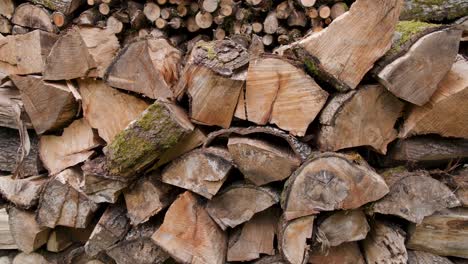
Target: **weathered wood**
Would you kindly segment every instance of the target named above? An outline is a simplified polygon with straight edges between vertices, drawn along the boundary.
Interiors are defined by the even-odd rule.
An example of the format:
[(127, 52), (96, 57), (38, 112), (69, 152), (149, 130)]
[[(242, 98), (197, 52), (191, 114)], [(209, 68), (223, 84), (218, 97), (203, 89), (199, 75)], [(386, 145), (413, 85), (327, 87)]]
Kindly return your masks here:
[(468, 70), (468, 61), (459, 56), (453, 65), (451, 70), (439, 84), (440, 85), (427, 104), (421, 107), (417, 106), (413, 106), (408, 112), (406, 119), (400, 131), (400, 137), (407, 137), (420, 134), (438, 134), (445, 137), (453, 137), (468, 138), (468, 127), (465, 115), (468, 105), (465, 103), (468, 97), (468, 76), (466, 73)]
[(11, 176), (2, 176), (0, 179), (0, 193), (3, 198), (18, 207), (28, 209), (37, 205), (39, 197), (47, 178), (43, 176), (35, 176), (29, 177), (25, 179), (15, 179)]
[(0, 33), (3, 34), (10, 34), (12, 31), (12, 25), (10, 21), (6, 18), (2, 16), (0, 16)]
[(310, 255), (308, 263), (315, 264), (321, 264), (325, 263), (330, 264), (365, 264), (364, 259), (358, 245), (356, 242), (352, 242), (348, 243), (345, 243), (335, 247), (332, 247), (325, 252), (318, 249), (313, 250), (308, 254)]
[(93, 128), (97, 129), (100, 137), (104, 139), (107, 143), (111, 143), (117, 134), (124, 130), (130, 122), (136, 119), (149, 105), (148, 103), (132, 95), (127, 94), (112, 88), (100, 80), (86, 79), (78, 80), (80, 93), (82, 97), (83, 114), (85, 118)]
[(5, 0), (0, 3), (0, 15), (1, 15), (8, 19), (11, 19), (15, 10), (15, 2), (12, 0)]
[(409, 250), (408, 253), (408, 263), (411, 264), (431, 264), (435, 263), (440, 264), (452, 264), (454, 263), (447, 258), (432, 254), (427, 252), (421, 251), (415, 251)]
[(70, 14), (87, 1), (83, 0), (27, 0), (29, 1), (38, 4), (40, 4), (52, 10), (59, 11), (65, 14)]
[(22, 252), (15, 256), (12, 263), (10, 264), (50, 264), (45, 257), (40, 254), (35, 252), (30, 253), (26, 253)]
[(397, 136), (397, 132), (394, 128), (397, 119), (401, 116), (404, 104), (391, 94), (380, 85), (364, 85), (360, 89), (333, 97), (324, 109), (320, 117), (321, 128), (317, 139), (320, 149), (326, 151), (336, 151), (342, 149), (360, 146), (369, 146), (380, 153), (385, 154), (387, 150), (387, 144), (394, 140)]
[(451, 187), (455, 192), (455, 194), (461, 203), (463, 207), (468, 207), (468, 168), (464, 168), (459, 171), (454, 175), (450, 175), (451, 184), (448, 186)]
[(291, 150), (283, 147), (279, 147), (264, 140), (242, 137), (230, 137), (227, 145), (232, 158), (246, 179), (259, 186), (272, 182), (283, 180), (290, 176), (293, 171), (298, 168), (301, 162), (299, 158), (293, 154)]
[(35, 215), (33, 212), (25, 211), (13, 207), (8, 210), (10, 230), (16, 244), (20, 250), (24, 252), (29, 253), (34, 251), (46, 243), (47, 241), (50, 229), (39, 224), (35, 219)]
[[(9, 222), (9, 217), (7, 211), (4, 209), (0, 209), (0, 250), (18, 249), (18, 247), (16, 244), (11, 232)], [(0, 259), (0, 263), (2, 263), (1, 261)]]
[(365, 214), (360, 210), (354, 210), (350, 211), (340, 211), (333, 214), (323, 220), (317, 227), (318, 236), (318, 240), (322, 245), (324, 247), (335, 247), (347, 242), (359, 241), (365, 238), (370, 229), (370, 228), (367, 222)]
[(211, 147), (213, 148), (196, 149), (172, 161), (162, 172), (162, 182), (184, 188), (192, 191), (206, 198), (211, 199), (218, 191), (226, 179), (233, 166), (231, 156), (225, 149)]
[(466, 16), (468, 12), (468, 2), (461, 0), (435, 1), (424, 0), (405, 0), (403, 8), (399, 18), (402, 20), (408, 20), (431, 21), (437, 21), (439, 22), (447, 20), (454, 20), (460, 17)]
[(184, 110), (172, 103), (167, 101), (158, 100), (150, 106), (142, 113), (138, 119), (133, 122), (123, 131), (116, 136), (114, 140), (106, 149), (107, 165), (111, 174), (122, 176), (122, 178), (134, 177), (136, 172), (140, 172), (153, 162), (157, 160), (164, 152), (174, 146), (185, 136), (192, 132), (194, 128), (188, 119)]
[(64, 250), (73, 244), (72, 240), (71, 235), (66, 228), (62, 227), (58, 227), (51, 231), (47, 243), (47, 251), (52, 252), (60, 252)]
[(227, 236), (209, 216), (200, 199), (189, 192), (185, 192), (170, 206), (165, 216), (164, 221), (160, 228), (153, 234), (152, 238), (154, 242), (173, 257), (177, 261), (184, 263), (194, 263), (221, 264), (225, 262), (227, 247)]
[(313, 231), (313, 227), (315, 216), (305, 216), (289, 221), (288, 222), (286, 218), (282, 217), (278, 225), (278, 247), (281, 254), (286, 262), (292, 264), (299, 264), (306, 263), (308, 259), (308, 250), (309, 248), (305, 240), (312, 238)]
[(465, 228), (468, 223), (468, 208), (455, 208), (453, 209), (445, 209), (425, 218), (420, 225), (411, 224), (408, 231), (409, 235), (409, 238), (407, 242), (407, 248), (415, 250), (420, 250), (443, 256), (454, 256), (464, 258), (468, 258), (468, 230)]
[[(371, 0), (357, 0), (351, 7), (349, 11), (331, 24), (319, 34), (312, 34), (299, 42), (295, 49), (298, 56), (305, 64), (311, 74), (320, 80), (330, 83), (339, 91), (346, 91), (350, 89), (355, 89), (364, 76), (374, 63), (389, 50), (394, 30), (397, 23), (402, 4), (402, 1), (398, 0), (387, 1), (381, 0), (377, 1)], [(362, 36), (366, 36), (365, 41), (363, 40)]]
[(278, 127), (288, 131), (293, 135), (304, 136), (309, 125), (315, 118), (325, 103), (328, 96), (328, 93), (321, 89), (304, 71), (288, 61), (275, 57), (262, 57), (251, 62), (248, 70), (245, 97), (245, 102), (246, 116), (248, 120), (261, 125), (269, 123), (276, 124)]
[(57, 27), (52, 23), (51, 17), (51, 13), (46, 9), (41, 6), (27, 3), (23, 3), (16, 8), (13, 16), (11, 20), (13, 24), (14, 24), (29, 28), (38, 29), (49, 32), (54, 33), (58, 31)]
[(39, 76), (25, 76), (13, 75), (11, 78), (20, 91), (21, 97), (26, 111), (31, 120), (37, 134), (42, 134), (46, 132), (60, 129), (71, 122), (76, 116), (79, 110), (79, 106), (72, 92), (68, 87), (65, 82), (55, 83), (45, 81)]
[(167, 207), (175, 200), (175, 196), (177, 193), (171, 186), (163, 183), (158, 180), (161, 175), (154, 173), (148, 176), (138, 180), (133, 186), (124, 191), (124, 196), (129, 218), (132, 225), (135, 226), (148, 221), (150, 217), (157, 214), (162, 210)]
[(101, 252), (106, 250), (115, 244), (125, 236), (129, 229), (130, 225), (130, 221), (126, 215), (126, 210), (122, 203), (117, 203), (117, 204), (109, 206), (99, 220), (90, 237), (88, 241), (86, 242), (85, 247), (86, 254), (90, 256), (95, 256)]
[(89, 9), (88, 9), (83, 12), (77, 17), (73, 20), (74, 23), (80, 26), (95, 26), (100, 19), (102, 19), (102, 15), (99, 12), (98, 8), (94, 7)]
[(213, 220), (224, 230), (228, 227), (234, 227), (243, 223), (251, 219), (255, 214), (264, 210), (279, 202), (279, 194), (275, 191), (267, 187), (260, 187), (248, 184), (234, 184), (222, 191), (214, 197), (207, 203), (206, 210)]
[(321, 211), (331, 211), (339, 209), (355, 209), (369, 202), (377, 200), (381, 198), (390, 191), (381, 176), (371, 169), (367, 163), (357, 154), (346, 155), (335, 153), (325, 153), (313, 156), (291, 175), (287, 182), (283, 191), (281, 203), (286, 219), (292, 219), (303, 216), (315, 214)]
[(371, 230), (369, 234), (362, 244), (365, 258), (367, 263), (386, 263), (405, 264), (408, 260), (408, 256), (405, 244), (405, 232), (396, 226), (385, 222), (377, 221), (371, 225)]
[[(181, 58), (181, 52), (173, 47), (164, 39), (148, 39), (135, 42), (130, 44), (121, 50), (108, 69), (104, 77), (105, 80), (110, 86), (143, 94), (151, 98), (173, 98), (172, 86), (179, 80), (179, 65)], [(162, 57), (165, 60), (161, 61)]]
[(275, 255), (274, 240), (276, 230), (276, 226), (279, 219), (279, 211), (275, 208), (271, 208), (254, 215), (252, 219), (245, 223), (235, 231), (230, 234), (227, 255), (227, 261), (249, 261), (260, 258), (260, 254)]
[[(23, 103), (21, 99), (19, 90), (10, 82), (11, 85), (2, 85), (0, 88), (0, 126), (8, 128), (18, 129), (23, 126), (26, 128), (32, 128), (31, 122), (26, 112), (25, 112)], [(3, 79), (1, 71), (0, 69), (0, 79)], [(19, 124), (18, 121), (22, 121)]]
[(101, 145), (101, 141), (89, 125), (83, 118), (76, 120), (66, 128), (61, 136), (48, 135), (40, 137), (39, 151), (42, 162), (49, 172), (51, 174), (56, 174), (65, 169), (80, 163), (88, 159), (94, 153), (93, 149)]

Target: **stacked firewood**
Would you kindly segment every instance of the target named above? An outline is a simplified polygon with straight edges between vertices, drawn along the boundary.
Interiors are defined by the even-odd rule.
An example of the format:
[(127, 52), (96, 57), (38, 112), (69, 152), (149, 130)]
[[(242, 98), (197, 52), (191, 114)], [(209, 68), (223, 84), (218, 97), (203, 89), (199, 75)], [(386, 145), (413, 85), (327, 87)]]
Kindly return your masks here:
[(468, 125), (468, 4), (463, 0), (440, 1), (399, 0), (313, 1), (309, 0), (287, 1), (161, 0), (144, 2), (108, 0), (40, 0), (22, 1), (4, 0), (0, 1), (0, 229), (0, 264), (114, 264), (199, 263), (216, 264), (241, 262), (290, 264), (317, 263), (466, 263), (468, 256)]

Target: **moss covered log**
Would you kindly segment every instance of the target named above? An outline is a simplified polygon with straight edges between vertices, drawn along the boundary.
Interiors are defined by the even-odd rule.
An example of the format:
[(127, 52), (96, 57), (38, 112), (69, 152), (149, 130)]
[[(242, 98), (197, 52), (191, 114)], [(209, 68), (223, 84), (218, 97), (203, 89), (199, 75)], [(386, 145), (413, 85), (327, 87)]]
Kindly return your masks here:
[(400, 16), (400, 20), (414, 20), (435, 22), (450, 21), (465, 16), (468, 12), (468, 1), (464, 0), (405, 0), (404, 6)]
[(118, 175), (125, 178), (132, 178), (139, 172), (156, 160), (167, 150), (174, 146), (186, 135), (191, 132), (194, 128), (188, 119), (184, 111), (175, 105), (166, 101), (158, 100), (144, 111), (139, 118), (130, 124), (126, 129), (116, 136), (114, 141), (105, 149), (109, 171), (112, 175)]

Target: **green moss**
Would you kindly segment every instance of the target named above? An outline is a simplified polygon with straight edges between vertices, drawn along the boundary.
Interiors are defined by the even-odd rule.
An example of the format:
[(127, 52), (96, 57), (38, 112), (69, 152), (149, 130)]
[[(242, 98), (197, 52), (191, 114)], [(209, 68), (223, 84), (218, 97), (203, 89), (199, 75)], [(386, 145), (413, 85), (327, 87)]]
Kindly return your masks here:
[(205, 50), (206, 50), (207, 54), (207, 58), (211, 60), (212, 60), (216, 58), (216, 53), (214, 49), (214, 43), (211, 42), (199, 41), (196, 46)]
[(304, 58), (304, 63), (308, 72), (314, 76), (318, 76), (319, 74), (319, 70), (316, 65), (312, 60), (306, 58), (305, 60)]
[(416, 21), (401, 21), (397, 24), (396, 28), (396, 32), (400, 33), (401, 34), (399, 39), (394, 43), (393, 44), (390, 52), (393, 53), (399, 52), (401, 48), (406, 42), (410, 41), (412, 37), (421, 32), (429, 28), (438, 26), (437, 24), (433, 24), (424, 22)]
[(445, 3), (447, 1), (445, 0), (417, 0), (416, 2), (423, 4), (430, 5), (441, 5)]
[(407, 171), (407, 168), (404, 166), (400, 166), (396, 167), (387, 169), (384, 171), (380, 173), (383, 178), (386, 179), (397, 173), (402, 173)]
[(143, 130), (148, 131), (153, 130), (156, 123), (157, 125), (158, 120), (161, 120), (161, 118), (164, 118), (164, 110), (162, 105), (158, 104), (151, 104), (146, 110), (142, 117), (136, 121), (136, 126), (141, 127)]

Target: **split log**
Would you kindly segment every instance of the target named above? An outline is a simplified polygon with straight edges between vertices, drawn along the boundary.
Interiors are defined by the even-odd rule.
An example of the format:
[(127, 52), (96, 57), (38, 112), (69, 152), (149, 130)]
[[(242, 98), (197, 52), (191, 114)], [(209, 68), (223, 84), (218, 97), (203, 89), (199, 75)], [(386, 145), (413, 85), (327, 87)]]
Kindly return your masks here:
[(279, 202), (279, 194), (271, 188), (263, 187), (259, 187), (254, 185), (244, 184), (234, 184), (222, 191), (207, 203), (206, 210), (213, 220), (224, 230), (228, 227), (234, 227), (250, 220), (255, 214), (264, 210)]
[(46, 9), (41, 6), (27, 3), (23, 3), (16, 8), (13, 16), (11, 20), (13, 24), (19, 25), (25, 27), (34, 29), (38, 29), (49, 32), (54, 33), (58, 31), (57, 27), (52, 23), (51, 17), (51, 13)]
[(409, 235), (409, 238), (407, 242), (407, 248), (415, 250), (419, 250), (443, 256), (452, 256), (464, 258), (468, 258), (468, 231), (466, 227), (468, 223), (468, 208), (455, 208), (453, 209), (445, 209), (425, 218), (420, 225), (411, 224), (408, 231)]
[(396, 121), (401, 115), (405, 105), (380, 85), (366, 85), (357, 90), (335, 96), (327, 105), (322, 112), (320, 118), (321, 128), (318, 137), (318, 144), (321, 150), (328, 151), (335, 151), (347, 148), (362, 146), (369, 146), (380, 153), (385, 154), (387, 150), (387, 144), (393, 141), (397, 136), (397, 132), (394, 128)]
[(137, 120), (133, 121), (126, 129), (117, 135), (112, 143), (106, 147), (107, 164), (109, 169), (110, 174), (121, 176), (121, 180), (136, 176), (135, 173), (140, 172), (153, 162), (155, 162), (164, 152), (173, 147), (185, 136), (192, 132), (194, 128), (188, 119), (183, 109), (170, 102), (158, 100), (144, 111)]
[(30, 253), (26, 253), (22, 252), (15, 256), (12, 263), (10, 264), (50, 264), (50, 262), (43, 256), (39, 253), (34, 252)]
[(370, 229), (370, 228), (367, 222), (365, 214), (360, 210), (353, 210), (351, 211), (340, 211), (333, 214), (323, 220), (318, 226), (318, 241), (325, 247), (336, 247), (346, 242), (350, 242), (362, 240), (365, 238)]
[(128, 231), (130, 226), (130, 222), (126, 215), (126, 210), (122, 203), (117, 203), (117, 204), (109, 206), (99, 220), (96, 226), (90, 236), (89, 240), (86, 242), (85, 247), (86, 254), (90, 256), (95, 256), (101, 252), (106, 250), (115, 244), (119, 241), (125, 236)]
[(60, 252), (66, 249), (72, 245), (73, 243), (71, 236), (71, 235), (65, 227), (58, 227), (51, 231), (47, 243), (47, 251), (52, 252)]
[(2, 78), (2, 79), (11, 74), (15, 74), (19, 71), (17, 66), (18, 62), (16, 56), (17, 56), (16, 47), (16, 36), (7, 36), (0, 39), (0, 60), (2, 63), (1, 72), (6, 76)]
[(233, 166), (231, 156), (225, 149), (212, 147), (213, 148), (196, 149), (172, 161), (162, 172), (162, 182), (190, 190), (206, 198), (211, 199), (218, 191), (226, 179)]
[[(432, 95), (437, 89), (439, 83), (449, 71), (457, 55), (462, 31), (454, 28), (438, 28), (434, 25), (421, 22), (407, 21), (398, 22), (396, 29), (395, 37), (390, 52), (384, 56), (373, 71), (379, 82), (395, 95), (411, 103), (421, 106), (428, 102)], [(415, 72), (414, 68), (421, 69)]]
[(16, 244), (20, 250), (27, 253), (31, 253), (43, 245), (47, 243), (47, 241), (50, 229), (46, 227), (44, 227), (35, 220), (35, 214), (32, 212), (24, 211), (14, 207), (10, 208), (8, 213), (9, 217), (8, 221), (10, 226), (10, 230)]
[(0, 3), (0, 15), (1, 15), (8, 19), (11, 19), (14, 13), (15, 9), (15, 2), (12, 0), (5, 0)]
[(274, 240), (277, 222), (279, 219), (279, 212), (275, 208), (271, 208), (254, 215), (252, 219), (245, 223), (239, 228), (230, 234), (227, 255), (227, 261), (251, 261), (259, 258), (260, 254), (275, 255)]
[(7, 172), (13, 174), (19, 169), (20, 175), (24, 177), (31, 176), (39, 175), (44, 169), (40, 160), (39, 155), (39, 143), (36, 135), (30, 132), (29, 139), (30, 149), (29, 153), (23, 160), (21, 167), (18, 169), (18, 151), (22, 146), (20, 135), (17, 130), (8, 128), (0, 127), (0, 144), (1, 148), (0, 157), (0, 171)]
[(276, 181), (281, 181), (290, 176), (292, 172), (296, 170), (301, 165), (301, 160), (288, 149), (274, 145), (269, 142), (264, 140), (242, 137), (230, 137), (228, 143), (228, 148), (232, 158), (246, 179), (258, 186), (264, 185)]
[(190, 100), (190, 116), (193, 122), (208, 125), (217, 125), (225, 128), (229, 127), (237, 104), (240, 92), (244, 85), (244, 81), (236, 77), (236, 74), (242, 71), (248, 62), (248, 54), (245, 48), (231, 40), (219, 40), (221, 41), (206, 42), (202, 41), (198, 42), (192, 50), (189, 60), (184, 70), (179, 83), (176, 88), (176, 96), (180, 98), (183, 92), (186, 90)]
[(296, 264), (301, 264), (306, 262), (309, 258), (308, 253), (309, 246), (307, 244), (307, 239), (312, 238), (313, 231), (313, 227), (315, 216), (304, 216), (299, 218), (289, 221), (288, 222), (286, 218), (282, 217), (278, 225), (278, 247), (280, 252), (284, 259), (287, 263)]
[(304, 136), (309, 125), (315, 118), (325, 103), (328, 96), (328, 93), (321, 89), (312, 78), (307, 75), (303, 70), (297, 67), (292, 63), (283, 59), (276, 57), (265, 56), (250, 63), (247, 78), (245, 97), (246, 115), (249, 121), (262, 125), (269, 123), (276, 124), (278, 127), (288, 131), (293, 135)]
[(468, 66), (468, 61), (461, 57), (458, 57), (451, 70), (441, 82), (438, 88), (426, 105), (421, 107), (413, 106), (409, 111), (400, 132), (400, 137), (407, 137), (420, 134), (438, 134), (445, 137), (453, 137), (468, 138), (468, 124), (465, 115), (468, 105), (465, 103), (468, 98)]
[(45, 6), (47, 8), (52, 10), (61, 12), (67, 15), (72, 13), (73, 12), (83, 4), (87, 2), (84, 0), (28, 0), (28, 1)]
[[(9, 221), (9, 217), (7, 211), (4, 209), (0, 209), (0, 249), (3, 250), (18, 249), (18, 248), (12, 235), (12, 231), (10, 229)], [(1, 260), (0, 258), (0, 263), (2, 263)]]
[(48, 135), (40, 137), (39, 151), (42, 162), (49, 172), (51, 174), (56, 174), (65, 169), (80, 163), (88, 159), (94, 152), (92, 149), (101, 145), (101, 141), (89, 125), (83, 118), (76, 120), (66, 128), (64, 130), (61, 136)]
[(365, 258), (367, 263), (385, 263), (406, 264), (408, 260), (408, 256), (405, 244), (405, 232), (396, 226), (388, 223), (376, 221), (375, 223), (371, 225), (371, 230), (369, 234), (362, 244)]
[[(313, 34), (301, 40), (295, 48), (297, 55), (305, 64), (312, 75), (322, 81), (328, 82), (340, 91), (345, 91), (356, 88), (364, 76), (374, 63), (389, 50), (391, 42), (402, 4), (402, 1), (396, 0), (389, 1), (357, 0), (351, 7), (349, 11), (319, 34)], [(364, 44), (361, 36), (367, 36)]]
[(21, 208), (28, 209), (36, 206), (38, 202), (40, 194), (43, 188), (43, 186), (46, 182), (47, 178), (43, 176), (35, 176), (29, 177), (25, 179), (15, 179), (11, 176), (2, 176), (0, 179), (0, 193), (3, 198), (16, 206)]
[(461, 203), (463, 207), (468, 207), (468, 169), (464, 168), (458, 172), (454, 175), (452, 176), (451, 174), (451, 180), (453, 180), (453, 188), (458, 199)]
[(79, 109), (79, 105), (74, 95), (65, 82), (60, 82), (54, 83), (45, 81), (39, 76), (22, 76), (14, 75), (10, 77), (20, 91), (21, 97), (26, 111), (31, 120), (37, 134), (42, 134), (46, 132), (58, 130), (70, 123), (76, 116)]
[(431, 264), (435, 263), (440, 264), (452, 264), (454, 263), (447, 258), (432, 254), (427, 252), (421, 251), (413, 251), (409, 250), (408, 253), (408, 263), (411, 264)]
[(200, 199), (189, 192), (185, 192), (170, 206), (165, 216), (163, 224), (152, 236), (153, 241), (165, 251), (169, 253), (175, 260), (184, 263), (196, 263), (221, 264), (225, 262), (227, 247), (227, 236), (209, 216)]
[(178, 81), (179, 75), (179, 65), (181, 61), (181, 52), (173, 47), (164, 39), (148, 39), (135, 42), (130, 44), (121, 50), (108, 69), (104, 77), (105, 80), (110, 86), (139, 93), (143, 94), (151, 98), (173, 98), (172, 86)]
[(130, 122), (136, 119), (149, 105), (148, 103), (132, 95), (127, 94), (112, 88), (103, 82), (98, 80), (94, 80), (89, 78), (78, 80), (79, 89), (82, 97), (83, 114), (85, 118), (93, 128), (97, 129), (100, 137), (104, 139), (108, 144), (112, 142), (116, 135), (126, 128)]
[(10, 34), (12, 31), (12, 25), (10, 21), (6, 18), (2, 16), (0, 16), (0, 33), (3, 34)]
[(153, 173), (148, 176), (138, 180), (133, 186), (124, 191), (124, 197), (128, 213), (127, 214), (133, 226), (138, 225), (147, 221), (154, 215), (158, 214), (162, 210), (170, 205), (175, 200), (177, 192), (169, 185), (162, 183), (158, 179), (160, 175)]
[[(25, 112), (23, 103), (21, 99), (19, 90), (10, 82), (8, 83), (11, 85), (4, 85), (0, 86), (0, 126), (2, 127), (16, 129), (21, 129), (20, 127), (28, 128), (32, 128), (31, 122), (26, 112)], [(3, 80), (1, 69), (0, 71), (0, 84)], [(18, 123), (19, 119), (22, 122)], [(3, 77), (6, 78), (6, 76)]]
[(324, 153), (312, 157), (293, 173), (287, 182), (283, 191), (281, 203), (286, 219), (292, 219), (307, 215), (316, 214), (321, 211), (326, 211), (355, 209), (367, 203), (380, 199), (390, 191), (381, 176), (371, 169), (367, 163), (357, 154), (346, 155), (335, 153)]
[(454, 20), (460, 17), (466, 16), (468, 9), (468, 3), (464, 1), (459, 0), (439, 1), (433, 1), (425, 0), (421, 1), (415, 0), (405, 0), (403, 8), (399, 18), (402, 20), (408, 20), (431, 21), (439, 21)]
[(335, 247), (331, 247), (327, 252), (323, 252), (319, 250), (314, 250), (309, 253), (310, 257), (308, 263), (315, 264), (321, 264), (325, 263), (330, 264), (365, 264), (364, 259), (358, 245), (356, 242), (351, 242), (349, 243), (345, 243)]

